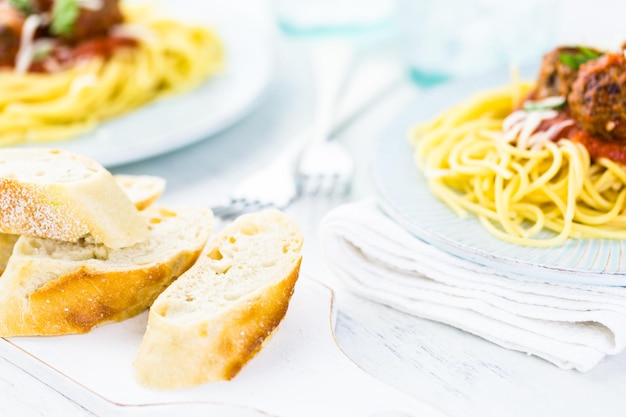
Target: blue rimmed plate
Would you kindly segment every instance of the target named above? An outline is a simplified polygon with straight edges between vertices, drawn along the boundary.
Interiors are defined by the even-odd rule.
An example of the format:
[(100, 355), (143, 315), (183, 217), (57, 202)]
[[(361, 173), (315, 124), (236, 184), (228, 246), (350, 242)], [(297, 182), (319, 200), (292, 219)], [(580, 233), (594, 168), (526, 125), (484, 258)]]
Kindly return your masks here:
[[(428, 188), (426, 179), (414, 164), (413, 150), (408, 141), (409, 130), (416, 124), (427, 120), (446, 108), (481, 90), (506, 85), (510, 80), (509, 73), (504, 72), (475, 79), (457, 81), (426, 91), (413, 103), (400, 113), (379, 140), (373, 163), (375, 184), (382, 210), (411, 233), (437, 247), (462, 258), (505, 271), (511, 271), (549, 281), (620, 286), (626, 285), (626, 241), (609, 239), (569, 239), (561, 245), (549, 248), (528, 247), (506, 243), (489, 234), (474, 216), (459, 217), (433, 195)], [(530, 69), (522, 72), (524, 78), (531, 79), (536, 73)]]

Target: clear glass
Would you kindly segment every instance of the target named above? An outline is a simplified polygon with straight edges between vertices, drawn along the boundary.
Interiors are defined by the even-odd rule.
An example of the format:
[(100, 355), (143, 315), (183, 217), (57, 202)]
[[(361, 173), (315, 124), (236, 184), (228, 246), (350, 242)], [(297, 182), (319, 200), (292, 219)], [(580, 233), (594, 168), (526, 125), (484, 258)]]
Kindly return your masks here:
[(480, 74), (499, 68), (505, 68), (539, 62), (543, 53), (555, 47), (554, 43), (557, 31), (555, 25), (556, 0), (531, 0), (519, 1), (497, 0), (398, 0), (397, 15), (401, 46), (412, 75), (418, 84), (427, 86), (452, 78)]
[(282, 30), (290, 34), (320, 35), (327, 34), (340, 35), (374, 31), (387, 28), (392, 25), (395, 7), (395, 0), (273, 0), (272, 4), (278, 23)]

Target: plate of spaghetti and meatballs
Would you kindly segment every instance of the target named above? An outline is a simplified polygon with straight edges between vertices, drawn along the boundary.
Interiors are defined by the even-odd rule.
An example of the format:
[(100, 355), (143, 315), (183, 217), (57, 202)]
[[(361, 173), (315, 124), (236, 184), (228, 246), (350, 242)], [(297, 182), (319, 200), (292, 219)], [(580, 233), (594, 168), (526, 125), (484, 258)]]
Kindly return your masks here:
[(110, 0), (7, 0), (0, 3), (0, 121), (0, 146), (39, 146), (49, 144), (89, 156), (108, 167), (160, 154), (208, 137), (235, 122), (252, 109), (269, 83), (271, 70), (269, 47), (256, 29), (234, 17), (217, 15), (214, 3), (200, 0), (185, 0), (174, 3), (164, 1)]
[(587, 284), (626, 285), (626, 172), (626, 60), (624, 48), (611, 51), (575, 45), (558, 47), (544, 55), (539, 67), (456, 82), (431, 90), (398, 118), (381, 140), (375, 162), (375, 179), (382, 209), (417, 236), (449, 252), (481, 264), (524, 272), (530, 277)]

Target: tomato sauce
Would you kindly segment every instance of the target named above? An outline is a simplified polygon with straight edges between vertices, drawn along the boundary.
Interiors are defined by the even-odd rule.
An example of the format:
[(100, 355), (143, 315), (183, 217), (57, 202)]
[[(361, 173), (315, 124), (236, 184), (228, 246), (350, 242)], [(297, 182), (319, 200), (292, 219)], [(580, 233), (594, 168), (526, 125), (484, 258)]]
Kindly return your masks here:
[(626, 165), (626, 148), (623, 143), (605, 141), (600, 139), (579, 128), (578, 130), (571, 138), (571, 140), (582, 144), (586, 147), (592, 159), (596, 159), (601, 157), (605, 157), (619, 163)]
[[(604, 140), (597, 137), (584, 130), (578, 123), (574, 122), (574, 124), (565, 128), (556, 136), (555, 140), (566, 138), (585, 146), (589, 153), (591, 158), (594, 159), (605, 157), (619, 163), (626, 165), (626, 147), (623, 143)], [(537, 130), (540, 131), (545, 131), (551, 126), (559, 122), (566, 120), (573, 120), (567, 109), (559, 110), (557, 117), (542, 122)]]
[(103, 37), (101, 38), (91, 39), (80, 42), (72, 51), (72, 56), (74, 59), (83, 58), (87, 58), (95, 56), (101, 56), (108, 59), (114, 52), (116, 50), (123, 47), (134, 47), (138, 44), (135, 39), (119, 37)]
[(133, 48), (138, 45), (138, 41), (132, 38), (118, 37), (100, 37), (82, 41), (75, 46), (71, 47), (64, 45), (56, 46), (45, 59), (32, 63), (28, 71), (43, 73), (53, 72), (70, 66), (80, 59), (87, 59), (99, 56), (104, 58), (108, 58), (117, 50), (123, 48)]

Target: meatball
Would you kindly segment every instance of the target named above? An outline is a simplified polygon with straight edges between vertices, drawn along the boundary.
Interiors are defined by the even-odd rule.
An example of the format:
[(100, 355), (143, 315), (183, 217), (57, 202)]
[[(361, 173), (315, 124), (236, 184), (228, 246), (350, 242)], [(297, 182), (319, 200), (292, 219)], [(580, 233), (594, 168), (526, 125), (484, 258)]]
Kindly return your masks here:
[(77, 43), (82, 40), (99, 37), (106, 36), (110, 28), (115, 25), (123, 22), (123, 16), (120, 9), (118, 0), (101, 0), (101, 7), (94, 9), (83, 7), (80, 8), (79, 13), (73, 26), (69, 32), (63, 33), (52, 33), (70, 43)]
[(0, 3), (0, 66), (13, 66), (20, 47), (21, 36), (24, 19), (23, 15), (18, 11), (7, 4)]
[(38, 13), (42, 13), (51, 11), (53, 3), (53, 0), (31, 0), (30, 3), (32, 4), (32, 8), (34, 12)]
[(533, 94), (533, 99), (541, 99), (552, 96), (560, 96), (567, 97), (571, 89), (571, 86), (577, 76), (580, 62), (599, 57), (603, 53), (591, 48), (575, 46), (561, 46), (544, 55), (542, 61), (535, 90)]
[(119, 7), (118, 0), (102, 0), (102, 7), (96, 10), (82, 8), (78, 16), (72, 37), (78, 40), (107, 35), (110, 28), (115, 25), (122, 23), (123, 17)]
[(613, 141), (626, 142), (626, 59), (623, 53), (607, 53), (598, 59), (587, 62), (581, 66), (568, 97), (568, 102), (572, 116), (585, 131), (605, 141)]

